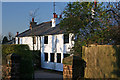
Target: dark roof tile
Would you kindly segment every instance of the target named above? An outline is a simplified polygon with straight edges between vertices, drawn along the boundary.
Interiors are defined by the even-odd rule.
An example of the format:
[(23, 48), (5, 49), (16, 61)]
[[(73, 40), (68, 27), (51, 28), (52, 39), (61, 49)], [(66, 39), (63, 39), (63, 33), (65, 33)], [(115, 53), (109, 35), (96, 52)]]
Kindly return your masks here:
[(29, 29), (23, 32), (16, 36), (17, 37), (22, 37), (35, 35), (36, 36), (49, 35), (61, 34), (64, 33), (64, 30), (61, 30), (59, 25), (58, 25), (55, 27), (51, 27), (52, 25), (51, 26), (51, 21), (47, 22), (44, 22), (40, 24), (36, 25), (36, 27), (35, 27), (31, 30)]

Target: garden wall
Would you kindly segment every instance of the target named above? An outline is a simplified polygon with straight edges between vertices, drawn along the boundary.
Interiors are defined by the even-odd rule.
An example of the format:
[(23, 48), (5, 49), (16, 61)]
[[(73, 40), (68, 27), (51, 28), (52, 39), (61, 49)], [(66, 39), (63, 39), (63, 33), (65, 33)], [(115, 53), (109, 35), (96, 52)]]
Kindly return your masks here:
[(100, 45), (94, 46), (96, 45), (92, 45), (88, 47), (82, 47), (82, 57), (85, 61), (86, 62), (86, 66), (85, 71), (84, 78), (115, 78), (120, 77), (120, 45), (115, 45), (117, 46), (111, 45)]

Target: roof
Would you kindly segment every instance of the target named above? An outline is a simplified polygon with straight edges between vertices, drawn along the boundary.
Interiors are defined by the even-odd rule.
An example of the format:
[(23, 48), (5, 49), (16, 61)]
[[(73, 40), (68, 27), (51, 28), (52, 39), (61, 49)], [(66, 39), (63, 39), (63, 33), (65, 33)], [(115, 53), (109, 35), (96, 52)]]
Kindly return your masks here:
[(36, 36), (51, 35), (60, 34), (65, 33), (63, 32), (65, 31), (60, 29), (60, 25), (59, 24), (55, 26), (57, 27), (51, 27), (52, 25), (51, 26), (52, 22), (50, 21), (48, 22), (44, 22), (35, 26), (32, 30), (30, 29), (27, 30), (17, 35), (16, 37), (20, 37), (33, 36), (33, 35)]

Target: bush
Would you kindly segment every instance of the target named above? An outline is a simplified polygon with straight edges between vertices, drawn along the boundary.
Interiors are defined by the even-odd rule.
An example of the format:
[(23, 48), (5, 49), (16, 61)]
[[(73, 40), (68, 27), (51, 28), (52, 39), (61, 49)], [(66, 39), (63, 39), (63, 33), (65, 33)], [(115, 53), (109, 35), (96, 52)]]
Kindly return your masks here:
[(16, 53), (17, 54), (21, 57), (20, 68), (20, 78), (25, 78), (26, 80), (26, 78), (30, 80), (32, 80), (34, 70), (33, 72), (33, 59), (31, 51), (29, 50), (29, 46), (27, 45), (2, 45), (2, 63), (3, 61), (2, 65), (6, 65), (6, 56), (12, 53)]
[(40, 55), (41, 55), (39, 50), (35, 50), (37, 51), (34, 51), (33, 57), (34, 63), (34, 70), (37, 70), (41, 68), (41, 59)]

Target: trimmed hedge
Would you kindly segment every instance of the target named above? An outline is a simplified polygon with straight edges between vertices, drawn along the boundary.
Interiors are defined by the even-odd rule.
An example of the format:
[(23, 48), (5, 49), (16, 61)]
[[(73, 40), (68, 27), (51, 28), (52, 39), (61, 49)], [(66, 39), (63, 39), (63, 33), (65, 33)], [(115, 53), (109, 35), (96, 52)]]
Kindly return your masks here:
[(29, 46), (27, 45), (2, 45), (2, 65), (6, 65), (7, 64), (6, 61), (6, 56), (12, 53), (16, 53), (17, 54), (21, 57), (20, 68), (20, 78), (25, 79), (27, 79), (32, 80), (33, 78), (33, 71), (34, 73), (33, 64), (33, 60), (32, 53), (29, 49)]

